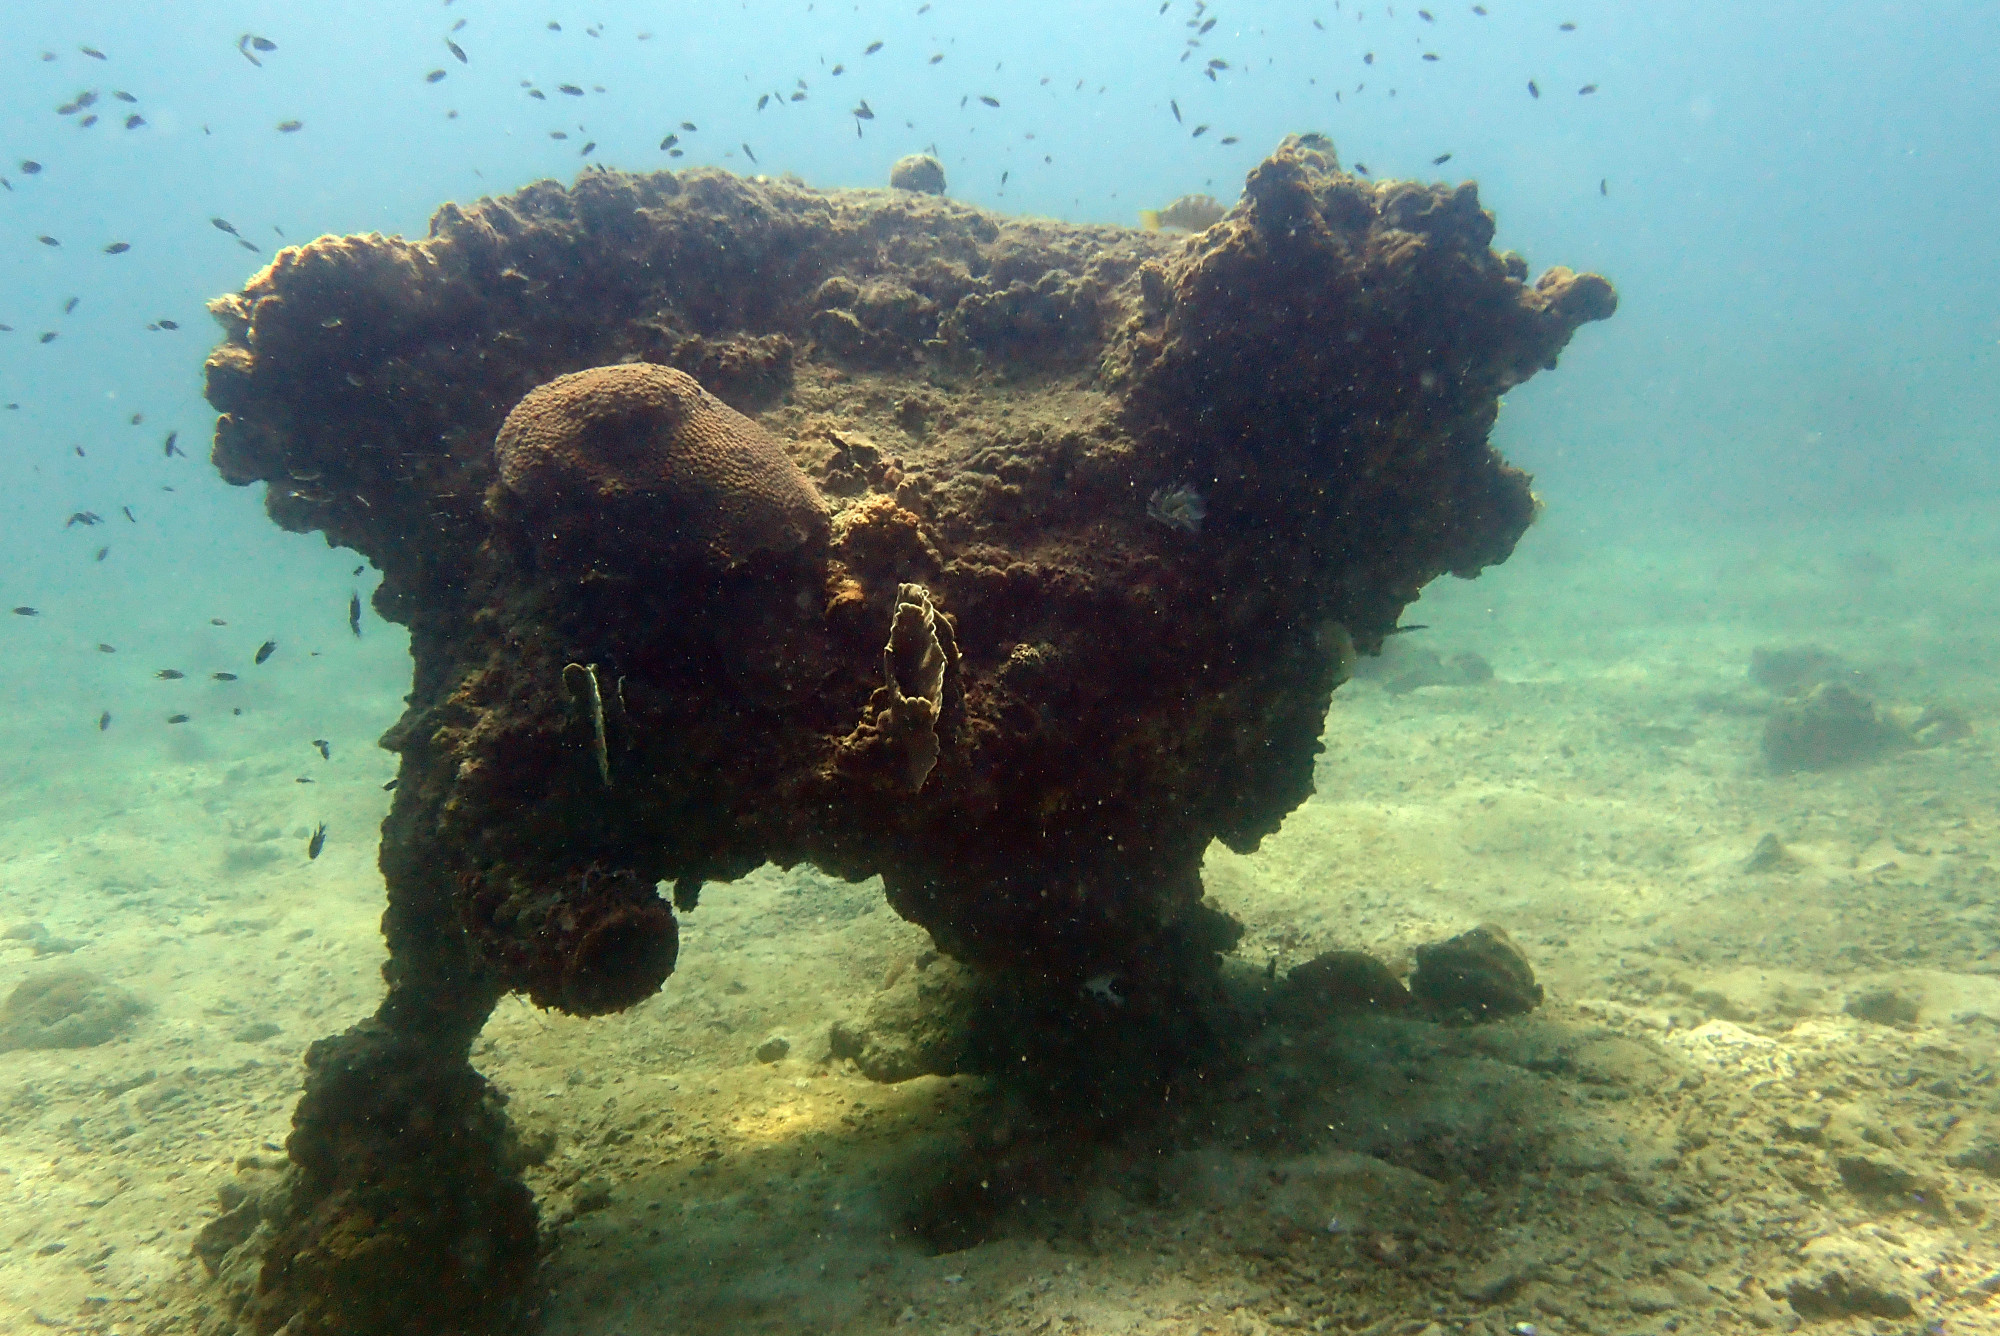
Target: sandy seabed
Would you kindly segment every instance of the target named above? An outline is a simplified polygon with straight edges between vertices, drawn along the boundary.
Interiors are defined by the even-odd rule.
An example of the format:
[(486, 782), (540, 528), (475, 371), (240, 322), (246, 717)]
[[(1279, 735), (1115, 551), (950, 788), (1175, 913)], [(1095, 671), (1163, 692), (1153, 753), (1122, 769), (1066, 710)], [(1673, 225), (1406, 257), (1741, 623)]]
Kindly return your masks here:
[[(619, 1017), (587, 1022), (504, 1002), (473, 1053), (545, 1160), (530, 1172), (551, 1241), (543, 1331), (557, 1334), (747, 1331), (1021, 1333), (1483, 1332), (2000, 1331), (2000, 786), (1992, 731), (2000, 716), (2000, 522), (1977, 514), (1758, 536), (1592, 534), (1557, 505), (1505, 568), (1435, 587), (1404, 619), (1424, 623), (1335, 695), (1316, 796), (1249, 857), (1211, 849), (1208, 894), (1248, 926), (1236, 957), (1246, 978), (1348, 947), (1406, 966), (1413, 946), (1489, 921), (1510, 931), (1549, 991), (1532, 1017), (1466, 1029), (1371, 1014), (1265, 1031), (1240, 1074), (1181, 1114), (1074, 1157), (1063, 1192), (1000, 1211), (987, 1242), (938, 1255), (908, 1229), (915, 1197), (955, 1156), (991, 1092), (978, 1077), (875, 1084), (827, 1053), (829, 1029), (929, 963), (929, 940), (884, 907), (879, 887), (769, 869), (707, 892), (682, 925), (680, 968), (659, 996)], [(368, 1015), (379, 998), (381, 880), (373, 861), (391, 759), (365, 745), (393, 720), (400, 684), (337, 695), (334, 760), (305, 755), (283, 726), (122, 762), (83, 761), (75, 730), (37, 739), (31, 686), (8, 739), (37, 777), (0, 801), (0, 992), (57, 969), (91, 969), (148, 1008), (123, 1036), (93, 1048), (0, 1053), (0, 1333), (217, 1331), (222, 1307), (190, 1244), (241, 1184), (280, 1165), (304, 1045)], [(1972, 736), (1825, 773), (1772, 774), (1758, 745), (1774, 697), (1747, 674), (1752, 649), (1810, 646), (1838, 655), (1854, 685), (1891, 712), (1947, 704), (1972, 721)], [(322, 858), (305, 859), (310, 826), (333, 831)], [(1767, 833), (1784, 857), (1752, 860)]]

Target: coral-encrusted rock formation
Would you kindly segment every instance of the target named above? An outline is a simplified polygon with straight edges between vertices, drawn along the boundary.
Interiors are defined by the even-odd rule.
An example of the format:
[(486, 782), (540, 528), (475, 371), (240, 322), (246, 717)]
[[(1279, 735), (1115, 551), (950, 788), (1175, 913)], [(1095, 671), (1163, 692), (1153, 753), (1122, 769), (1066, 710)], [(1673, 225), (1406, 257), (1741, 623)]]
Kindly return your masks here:
[[(672, 908), (693, 906), (701, 885), (774, 861), (885, 879), (892, 904), (954, 955), (1060, 1012), (1091, 978), (1117, 977), (1122, 1019), (1180, 1011), (1234, 927), (1201, 903), (1200, 861), (1211, 838), (1248, 850), (1308, 793), (1330, 694), (1355, 648), (1371, 652), (1427, 581), (1504, 560), (1534, 514), (1528, 483), (1486, 444), (1500, 393), (1554, 360), (1577, 326), (1612, 313), (1610, 285), (1556, 268), (1531, 285), (1519, 257), (1496, 254), (1473, 188), (1363, 182), (1340, 172), (1327, 141), (1305, 136), (1280, 147), (1222, 222), (1191, 238), (1008, 218), (911, 190), (827, 192), (707, 170), (636, 177), (604, 172), (437, 214), (429, 239), (328, 238), (284, 252), (216, 310), (226, 337), (207, 365), (217, 466), (231, 482), (266, 481), (272, 518), (366, 553), (385, 573), (377, 610), (411, 627), (416, 666), (409, 712), (384, 741), (404, 762), (384, 840), (390, 989), (378, 1022), (342, 1038), (345, 1065), (365, 1070), (419, 1051), (438, 1063), (436, 1117), (463, 1101), (463, 1050), (503, 989), (584, 1014), (626, 1005), (654, 989), (673, 963)], [(316, 1068), (293, 1141), (315, 1164), (288, 1199), (255, 1313), (267, 1329), (292, 1311), (298, 1333), (355, 1329), (327, 1238), (350, 1252), (418, 1173), (366, 1104)], [(393, 1282), (457, 1300), (467, 1332), (515, 1310), (514, 1257), (490, 1257), (468, 1277), (446, 1230), (405, 1229)], [(436, 1182), (407, 1209), (448, 1224), (469, 1208)], [(452, 1143), (459, 1160), (504, 1156), (484, 1124)], [(453, 1162), (468, 1191), (491, 1201), (494, 1174)], [(1156, 1055), (1185, 1040), (1165, 1025), (1131, 1050)]]

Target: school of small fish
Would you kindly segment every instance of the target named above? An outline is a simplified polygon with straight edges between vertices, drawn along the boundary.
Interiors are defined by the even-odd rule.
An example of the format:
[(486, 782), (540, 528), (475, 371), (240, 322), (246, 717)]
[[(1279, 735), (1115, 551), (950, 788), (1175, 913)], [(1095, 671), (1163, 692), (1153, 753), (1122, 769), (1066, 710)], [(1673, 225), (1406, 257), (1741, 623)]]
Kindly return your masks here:
[[(954, 131), (990, 144), (999, 125), (1006, 145), (1036, 143), (1038, 130), (1021, 125), (1045, 117), (1066, 125), (1086, 119), (1091, 99), (1111, 95), (1109, 85), (1006, 71), (1004, 60), (987, 68), (941, 26), (918, 40), (873, 39), (821, 55), (816, 69), (754, 79), (739, 108), (711, 107), (702, 118), (726, 123), (722, 136), (704, 141), (696, 119), (673, 119), (653, 150), (673, 163), (689, 157), (699, 142), (719, 143), (744, 132), (733, 148), (717, 147), (708, 156), (763, 168), (752, 139), (766, 116), (819, 118), (862, 138), (875, 126), (897, 126), (897, 136), (934, 135), (926, 150), (937, 156), (939, 139)], [(1447, 64), (1454, 40), (1478, 38), (1479, 25), (1495, 16), (1484, 3), (1459, 11), (1416, 9), (1399, 16), (1394, 4), (1362, 5), (1330, 0), (1320, 14), (1295, 19), (1283, 29), (1263, 15), (1236, 27), (1211, 0), (1160, 0), (1151, 19), (1181, 23), (1177, 62), (1187, 72), (1164, 77), (1158, 89), (1125, 95), (1153, 97), (1164, 130), (1224, 151), (1240, 144), (1244, 136), (1229, 132), (1226, 84), (1258, 78), (1273, 59), (1258, 50), (1260, 42), (1321, 43), (1326, 57), (1311, 85), (1336, 106), (1366, 95), (1372, 78), (1381, 97), (1398, 97), (1394, 70), (1414, 79), (1423, 66)], [(85, 86), (53, 107), (52, 133), (144, 136), (158, 131), (148, 114), (143, 74), (126, 75), (117, 51), (82, 42), (72, 52), (42, 51), (39, 61), (53, 66), (72, 59), (131, 87), (108, 87), (95, 72), (78, 79)], [(193, 243), (204, 235), (262, 256), (265, 246), (219, 211), (205, 218), (135, 218), (127, 235), (72, 237), (68, 249), (57, 230), (17, 224), (19, 242), (48, 256), (48, 264), (91, 265), (90, 256), (120, 257), (143, 245)], [(593, 137), (590, 108), (615, 102), (617, 93), (580, 73), (589, 64), (589, 42), (581, 55), (573, 45), (554, 47), (551, 64), (574, 71), (567, 79), (509, 76), (525, 106), (564, 110), (560, 125), (541, 125), (542, 142), (566, 146), (576, 140), (575, 157), (591, 160), (615, 127), (607, 123)], [(427, 48), (386, 64), (389, 78), (440, 87), (431, 106), (446, 119), (456, 119), (454, 71), (470, 80), (494, 78), (470, 17), (460, 17)], [(61, 142), (47, 134), (0, 157), (0, 190), (29, 215), (45, 192), (60, 191), (70, 171)], [(241, 73), (283, 96), (288, 78), (312, 79), (308, 43), (277, 28), (278, 37), (245, 30), (234, 40), (235, 51), (255, 70)], [(1138, 216), (1144, 228), (1199, 231), (1222, 219), (1226, 207), (1207, 194), (1189, 194)], [(68, 513), (59, 528), (91, 530), (107, 524), (104, 514), (119, 513), (130, 526), (142, 523), (133, 502), (108, 497)], [(1007, 146), (992, 189), (1003, 195), (1018, 166), (1056, 167), (1055, 155), (1037, 147), (1017, 162)], [(36, 346), (54, 345), (83, 302), (71, 295), (32, 337)], [(215, 645), (222, 660), (261, 669), (280, 652), (277, 640), (267, 638), (251, 652)], [(197, 710), (244, 712), (220, 693), (203, 702), (157, 714), (170, 726), (195, 723)], [(937, 107), (947, 87), (963, 124), (919, 127), (920, 107)], [(62, 620), (55, 599), (13, 605), (15, 616), (48, 624)], [(311, 127), (302, 115), (263, 122), (264, 132), (311, 141)], [(239, 673), (207, 666), (208, 692), (241, 691)], [(354, 638), (363, 635), (363, 602), (357, 589), (346, 599), (346, 624)], [(185, 459), (176, 429), (161, 438), (158, 464)], [(142, 323), (147, 333), (172, 335), (183, 328), (175, 316), (156, 316)], [(1415, 57), (1400, 66), (1385, 53), (1411, 30)], [(0, 290), (0, 339), (17, 331), (6, 308), (15, 298)], [(185, 683), (189, 671), (171, 667), (155, 669), (152, 677), (166, 683)], [(1523, 72), (1526, 98), (1541, 100), (1543, 74)], [(309, 838), (308, 858), (319, 857), (328, 829), (321, 822)], [(593, 23), (577, 31), (600, 43), (612, 34), (605, 23)], [(87, 549), (96, 564), (109, 560), (115, 544), (100, 542)], [(541, 25), (549, 42), (565, 38), (563, 23), (550, 19)], [(1575, 20), (1553, 24), (1556, 43), (1579, 31)], [(115, 716), (106, 708), (95, 718), (96, 731), (109, 733)], [(332, 741), (318, 737), (311, 742), (324, 761), (332, 761)], [(281, 226), (261, 221), (254, 232), (286, 240)], [(1455, 151), (1445, 147), (1429, 159), (1434, 168), (1452, 162)], [(623, 35), (636, 43), (652, 42), (654, 33), (640, 28)], [(1591, 81), (1575, 88), (1577, 97), (1595, 97), (1601, 85)], [(843, 94), (826, 94), (826, 80), (844, 79)], [(1599, 196), (1610, 195), (1608, 176), (1596, 181)], [(96, 642), (97, 653), (116, 654), (115, 644)], [(926, 2), (913, 11), (922, 20), (934, 9)], [(1068, 49), (1059, 41), (1047, 47), (1053, 57)], [(1343, 27), (1354, 39), (1343, 42), (1333, 35)], [(1370, 176), (1367, 164), (1355, 162), (1352, 171)], [(129, 424), (139, 427), (145, 414), (132, 413)], [(82, 444), (75, 444), (75, 457), (90, 458)]]

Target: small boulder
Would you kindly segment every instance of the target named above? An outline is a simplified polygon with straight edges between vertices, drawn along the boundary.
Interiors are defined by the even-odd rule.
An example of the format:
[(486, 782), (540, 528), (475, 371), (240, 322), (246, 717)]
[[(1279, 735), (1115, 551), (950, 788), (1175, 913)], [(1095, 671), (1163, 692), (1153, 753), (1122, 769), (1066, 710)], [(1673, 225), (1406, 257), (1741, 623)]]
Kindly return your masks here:
[(1419, 1008), (1438, 1019), (1476, 1023), (1527, 1013), (1542, 1003), (1544, 993), (1526, 959), (1502, 928), (1484, 924), (1456, 937), (1416, 948), (1416, 966), (1408, 989)]
[(1797, 1313), (1809, 1319), (1868, 1316), (1903, 1318), (1914, 1315), (1921, 1282), (1906, 1274), (1880, 1241), (1856, 1234), (1833, 1234), (1811, 1240), (1801, 1251), (1801, 1264), (1781, 1291)]
[(1337, 950), (1325, 952), (1289, 970), (1280, 993), (1279, 1006), (1284, 1010), (1304, 1017), (1369, 1010), (1401, 1010), (1411, 1003), (1409, 991), (1387, 966), (1367, 952)]
[(1773, 772), (1822, 771), (1864, 762), (1911, 744), (1908, 733), (1894, 721), (1881, 715), (1872, 701), (1851, 688), (1837, 683), (1820, 683), (1801, 698), (1783, 703), (1768, 719), (1762, 741), (1762, 753)]
[(939, 196), (945, 195), (946, 185), (944, 170), (938, 159), (928, 154), (911, 154), (900, 159), (891, 167), (890, 184), (892, 188)]

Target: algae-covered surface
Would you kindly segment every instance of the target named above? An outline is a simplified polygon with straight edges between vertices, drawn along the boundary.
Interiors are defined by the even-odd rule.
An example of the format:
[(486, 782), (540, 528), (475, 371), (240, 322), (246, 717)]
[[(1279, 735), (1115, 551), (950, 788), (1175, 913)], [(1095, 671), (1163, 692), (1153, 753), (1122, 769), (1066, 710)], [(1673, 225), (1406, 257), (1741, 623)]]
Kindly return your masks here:
[[(831, 1030), (917, 991), (943, 964), (872, 886), (768, 869), (708, 891), (682, 925), (682, 964), (658, 997), (623, 1015), (584, 1021), (504, 1002), (474, 1051), (521, 1124), (549, 1242), (544, 1330), (559, 1332), (766, 1330), (1017, 1332), (1504, 1331), (1750, 1330), (1811, 1314), (1820, 1331), (1991, 1330), (1986, 1282), (2000, 1267), (1994, 1234), (1995, 839), (1993, 644), (1959, 629), (2000, 590), (1991, 535), (1896, 528), (1599, 552), (1558, 504), (1502, 572), (1428, 591), (1403, 635), (1336, 695), (1316, 792), (1255, 854), (1208, 851), (1208, 893), (1247, 924), (1231, 968), (1252, 1000), (1264, 974), (1346, 946), (1401, 964), (1416, 946), (1487, 920), (1511, 932), (1550, 994), (1534, 1015), (1469, 1029), (1365, 1015), (1267, 1030), (1226, 1085), (1103, 1145), (1021, 1145), (1039, 1190), (992, 1217), (989, 1236), (947, 1252), (913, 1230), (972, 1138), (1005, 1136), (986, 1077), (925, 1077), (882, 1086), (829, 1054)], [(37, 956), (32, 933), (0, 942), (0, 983), (85, 965), (151, 1006), (128, 1034), (92, 1048), (0, 1054), (0, 1331), (196, 1331), (220, 1306), (190, 1245), (197, 1232), (279, 1165), (306, 1041), (364, 1017), (379, 999), (381, 881), (365, 836), (386, 810), (386, 759), (362, 746), (397, 709), (391, 647), (371, 643), (381, 685), (329, 725), (345, 741), (320, 776), (335, 838), (308, 864), (302, 808), (268, 796), (301, 767), (277, 740), (244, 756), (69, 775), (54, 801), (13, 793), (1, 876), (0, 920), (76, 946)], [(1774, 694), (1751, 677), (1752, 651), (1807, 646), (1839, 656), (1885, 712), (1953, 703), (1974, 721), (1972, 736), (1824, 773), (1773, 773), (1759, 746)], [(1469, 652), (1490, 664), (1492, 680), (1409, 687), (1408, 675)], [(1745, 870), (1768, 833), (1783, 853)]]

